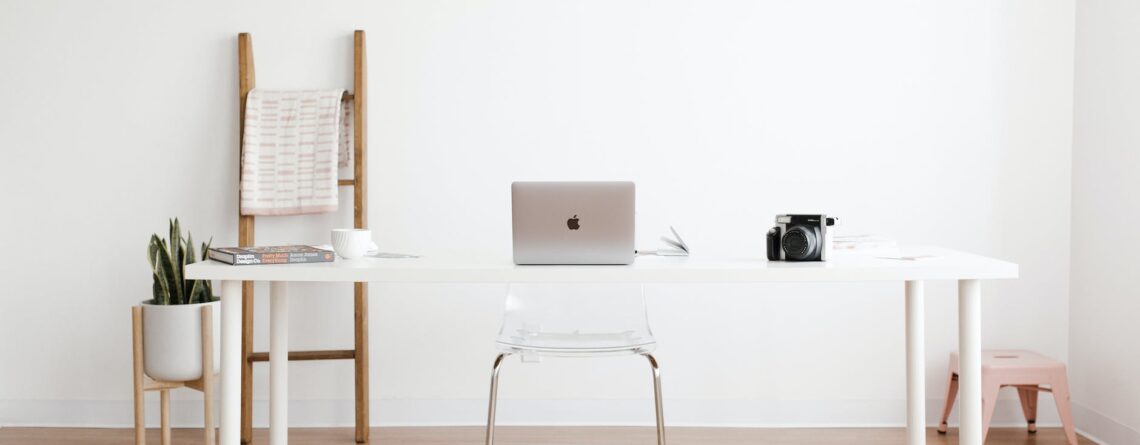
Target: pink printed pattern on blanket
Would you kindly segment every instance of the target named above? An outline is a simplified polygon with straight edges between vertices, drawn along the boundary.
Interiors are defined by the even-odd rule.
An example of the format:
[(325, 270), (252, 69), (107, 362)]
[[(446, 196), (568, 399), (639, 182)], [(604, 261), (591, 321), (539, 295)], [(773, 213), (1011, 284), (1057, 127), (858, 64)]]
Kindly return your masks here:
[(337, 174), (342, 148), (343, 90), (301, 90), (285, 91), (253, 89), (247, 97), (241, 172), (241, 214), (246, 215), (293, 215), (336, 211), (338, 203)]

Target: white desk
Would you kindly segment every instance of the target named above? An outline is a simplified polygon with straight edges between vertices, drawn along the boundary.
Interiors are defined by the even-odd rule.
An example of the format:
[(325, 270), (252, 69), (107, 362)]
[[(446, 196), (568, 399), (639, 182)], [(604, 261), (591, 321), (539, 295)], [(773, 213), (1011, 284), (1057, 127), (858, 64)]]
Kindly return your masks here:
[(923, 282), (927, 280), (958, 280), (961, 415), (960, 444), (982, 445), (980, 280), (1017, 278), (1017, 264), (935, 247), (903, 248), (905, 255), (932, 255), (936, 257), (912, 261), (843, 255), (825, 263), (768, 262), (761, 256), (721, 259), (694, 257), (640, 257), (632, 266), (516, 266), (507, 258), (496, 260), (434, 258), (404, 259), (367, 259), (318, 264), (234, 266), (208, 261), (186, 266), (187, 279), (221, 279), (221, 410), (220, 433), (222, 445), (240, 444), (241, 281), (272, 281), (270, 301), (270, 437), (273, 445), (284, 445), (287, 440), (287, 281), (331, 282), (448, 283), (527, 282), (643, 282), (647, 283), (838, 282), (891, 281), (905, 282), (907, 376), (907, 444), (925, 444), (924, 325)]

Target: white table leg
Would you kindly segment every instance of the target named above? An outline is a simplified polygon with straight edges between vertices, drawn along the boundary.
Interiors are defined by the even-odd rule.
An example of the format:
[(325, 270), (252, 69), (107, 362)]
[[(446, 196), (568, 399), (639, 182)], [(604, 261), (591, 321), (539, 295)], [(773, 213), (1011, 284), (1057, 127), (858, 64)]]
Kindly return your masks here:
[(960, 441), (960, 445), (982, 445), (983, 436), (982, 427), (981, 355), (981, 293), (979, 280), (958, 280), (959, 298), (959, 347)]
[(271, 283), (270, 302), (270, 445), (287, 445), (288, 439), (288, 299), (286, 282), (275, 281)]
[(925, 395), (924, 302), (924, 289), (922, 281), (906, 281), (905, 287), (907, 378), (907, 445), (925, 445), (925, 406), (926, 400)]
[(240, 445), (241, 395), (241, 371), (242, 353), (241, 349), (242, 295), (241, 281), (221, 281), (221, 368), (221, 399), (219, 432), (221, 445)]

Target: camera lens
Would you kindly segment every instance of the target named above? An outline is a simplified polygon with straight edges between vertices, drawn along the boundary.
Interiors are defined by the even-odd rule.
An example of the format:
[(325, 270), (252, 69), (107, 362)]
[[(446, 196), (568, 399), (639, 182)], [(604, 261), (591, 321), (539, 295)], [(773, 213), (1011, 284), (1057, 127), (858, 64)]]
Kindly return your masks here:
[(788, 229), (781, 242), (785, 255), (788, 259), (798, 260), (807, 259), (815, 249), (817, 242), (816, 237), (802, 226), (798, 226)]

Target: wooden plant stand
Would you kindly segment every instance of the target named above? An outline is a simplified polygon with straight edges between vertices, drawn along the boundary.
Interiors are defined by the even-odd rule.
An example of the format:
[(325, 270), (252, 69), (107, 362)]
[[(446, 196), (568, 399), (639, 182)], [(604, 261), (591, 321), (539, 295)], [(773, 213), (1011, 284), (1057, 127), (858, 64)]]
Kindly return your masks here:
[(213, 391), (216, 379), (213, 362), (213, 332), (212, 309), (209, 305), (202, 307), (201, 321), (202, 325), (202, 377), (194, 381), (176, 382), (154, 380), (144, 374), (143, 321), (142, 306), (132, 306), (133, 340), (133, 368), (135, 441), (136, 445), (144, 445), (146, 441), (145, 436), (145, 391), (159, 391), (161, 408), (161, 444), (171, 445), (170, 412), (170, 390), (183, 387), (194, 389), (203, 392), (204, 416), (204, 444), (213, 445), (217, 442), (214, 424), (214, 398)]

